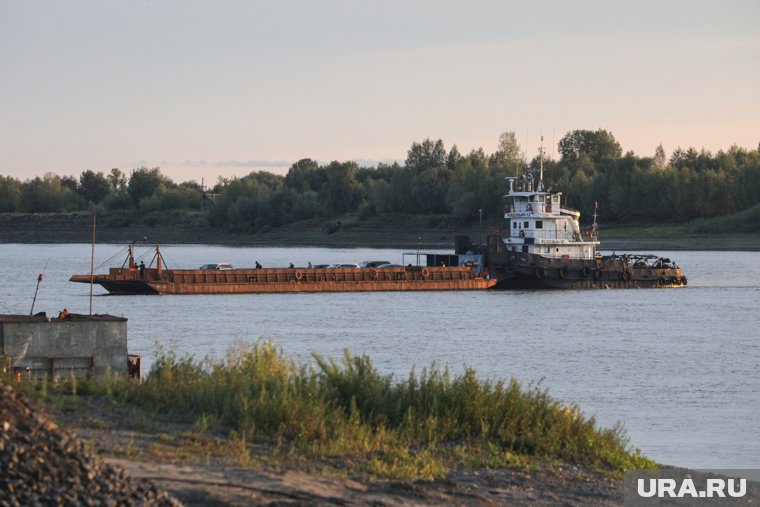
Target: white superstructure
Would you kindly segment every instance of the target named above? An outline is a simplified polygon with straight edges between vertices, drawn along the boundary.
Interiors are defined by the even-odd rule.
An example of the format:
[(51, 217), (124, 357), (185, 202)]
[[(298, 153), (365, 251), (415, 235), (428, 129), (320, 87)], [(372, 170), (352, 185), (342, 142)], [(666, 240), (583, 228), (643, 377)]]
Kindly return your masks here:
[(508, 233), (502, 236), (502, 241), (508, 251), (534, 254), (549, 258), (578, 259), (595, 259), (598, 242), (596, 219), (591, 230), (582, 231), (579, 224), (580, 212), (569, 208), (563, 208), (561, 202), (561, 192), (545, 191), (543, 187), (543, 167), (541, 163), (541, 175), (534, 190), (533, 176), (529, 173), (519, 178), (511, 177), (506, 178), (509, 183), (509, 193), (504, 196), (508, 201), (504, 216), (507, 221)]

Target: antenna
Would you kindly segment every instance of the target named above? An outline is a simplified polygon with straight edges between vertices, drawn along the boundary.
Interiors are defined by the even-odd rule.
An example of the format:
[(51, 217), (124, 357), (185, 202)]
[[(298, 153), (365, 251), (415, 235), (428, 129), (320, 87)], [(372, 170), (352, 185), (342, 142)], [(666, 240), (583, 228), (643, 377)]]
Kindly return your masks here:
[(527, 168), (529, 163), (528, 156), (528, 139), (529, 141), (528, 133), (528, 129), (526, 129), (526, 140), (524, 154), (525, 152), (525, 160), (526, 168)]
[(543, 191), (543, 154), (544, 150), (543, 145), (543, 135), (541, 135), (540, 138), (541, 142), (539, 150), (540, 162), (540, 175), (537, 190), (542, 191)]

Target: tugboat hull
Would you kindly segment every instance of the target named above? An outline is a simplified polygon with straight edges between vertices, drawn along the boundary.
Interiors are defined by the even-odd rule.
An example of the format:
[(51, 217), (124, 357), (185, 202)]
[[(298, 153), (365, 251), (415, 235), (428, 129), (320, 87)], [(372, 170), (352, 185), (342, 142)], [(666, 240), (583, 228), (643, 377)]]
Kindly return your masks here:
[(493, 258), (491, 264), (492, 273), (497, 280), (496, 289), (578, 289), (633, 288), (678, 288), (686, 286), (688, 282), (680, 268), (662, 262), (665, 260), (650, 256), (655, 261), (651, 264), (643, 260), (643, 256), (603, 256), (592, 260), (547, 258), (539, 255), (509, 252), (502, 252)]

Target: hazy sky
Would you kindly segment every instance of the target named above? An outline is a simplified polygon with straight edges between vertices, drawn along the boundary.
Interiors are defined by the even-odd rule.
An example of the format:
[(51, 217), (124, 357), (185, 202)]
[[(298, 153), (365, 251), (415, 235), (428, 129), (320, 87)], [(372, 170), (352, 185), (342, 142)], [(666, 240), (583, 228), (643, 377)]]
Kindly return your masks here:
[(300, 158), (368, 162), (404, 159), (411, 142), (437, 137), (465, 152), (478, 147), (493, 153), (500, 133), (512, 129), (530, 156), (535, 156), (541, 131), (548, 149), (570, 130), (604, 128), (612, 132), (625, 149), (650, 156), (660, 142), (669, 154), (678, 146), (716, 150), (736, 144), (755, 149), (760, 141), (760, 1), (742, 1), (442, 1), (136, 1), (42, 1), (0, 0), (0, 173), (25, 179), (49, 171), (64, 174), (158, 166), (175, 181), (246, 174), (252, 170), (285, 167)]

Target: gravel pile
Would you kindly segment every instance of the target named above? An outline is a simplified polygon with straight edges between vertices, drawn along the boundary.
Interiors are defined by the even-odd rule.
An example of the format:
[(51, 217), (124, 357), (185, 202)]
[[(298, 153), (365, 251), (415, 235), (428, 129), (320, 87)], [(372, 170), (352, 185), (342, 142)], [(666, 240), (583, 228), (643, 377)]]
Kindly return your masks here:
[(0, 382), (0, 506), (60, 505), (65, 506), (96, 505), (118, 506), (131, 505), (176, 506), (180, 503), (148, 481), (137, 481), (126, 476), (123, 471), (106, 464), (86, 449), (83, 444), (72, 435), (62, 430), (45, 415), (32, 408), (24, 399), (9, 386)]

